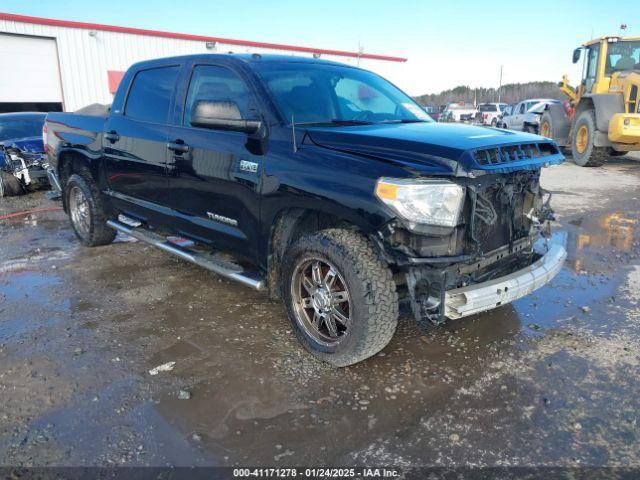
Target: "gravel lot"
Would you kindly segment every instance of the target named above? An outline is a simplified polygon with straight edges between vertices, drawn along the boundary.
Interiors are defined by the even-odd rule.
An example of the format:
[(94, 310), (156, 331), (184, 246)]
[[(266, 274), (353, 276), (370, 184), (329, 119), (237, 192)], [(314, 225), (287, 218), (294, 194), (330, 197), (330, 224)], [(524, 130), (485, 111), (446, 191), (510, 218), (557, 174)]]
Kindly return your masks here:
[[(62, 211), (39, 212), (0, 222), (0, 464), (17, 466), (163, 465), (350, 465), (582, 465), (639, 466), (640, 355), (640, 233), (640, 156), (615, 159), (601, 169), (584, 169), (569, 163), (544, 170), (543, 185), (554, 192), (553, 205), (559, 217), (554, 231), (566, 242), (570, 256), (563, 271), (550, 285), (510, 306), (439, 327), (419, 328), (410, 318), (403, 318), (394, 340), (381, 354), (353, 367), (338, 369), (320, 363), (299, 347), (279, 303), (142, 244), (125, 242), (88, 250), (78, 245)], [(42, 194), (0, 200), (0, 216), (27, 208), (57, 207)], [(150, 368), (175, 361), (173, 370), (150, 375)]]

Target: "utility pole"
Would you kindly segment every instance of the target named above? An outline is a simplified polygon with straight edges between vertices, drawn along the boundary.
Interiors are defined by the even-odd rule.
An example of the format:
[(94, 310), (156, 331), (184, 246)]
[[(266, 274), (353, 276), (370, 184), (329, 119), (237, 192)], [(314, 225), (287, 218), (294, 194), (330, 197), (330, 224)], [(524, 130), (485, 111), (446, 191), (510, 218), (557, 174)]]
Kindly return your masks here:
[(502, 102), (501, 101), (501, 92), (503, 73), (503, 65), (501, 65), (500, 68), (499, 84), (498, 93), (498, 103)]

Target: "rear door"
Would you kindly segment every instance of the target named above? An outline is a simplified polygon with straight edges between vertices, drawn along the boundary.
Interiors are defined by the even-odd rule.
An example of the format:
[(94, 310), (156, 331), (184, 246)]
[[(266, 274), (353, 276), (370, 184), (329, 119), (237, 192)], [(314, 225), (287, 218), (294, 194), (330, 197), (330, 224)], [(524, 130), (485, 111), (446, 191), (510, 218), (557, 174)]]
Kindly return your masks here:
[(180, 72), (180, 64), (168, 64), (138, 71), (132, 79), (122, 114), (110, 116), (105, 127), (104, 144), (106, 176), (110, 191), (118, 207), (133, 214), (140, 219), (147, 220), (155, 213), (162, 211), (161, 205), (166, 202), (168, 195), (167, 161), (169, 157), (167, 148), (169, 116), (173, 104), (177, 82)]
[(247, 148), (248, 136), (244, 133), (191, 126), (191, 111), (198, 100), (219, 101), (231, 101), (236, 103), (243, 119), (260, 119), (257, 97), (241, 73), (224, 64), (200, 64), (193, 62), (186, 67), (191, 71), (183, 83), (186, 93), (182, 107), (178, 109), (176, 124), (171, 130), (169, 143), (184, 145), (184, 151), (173, 151), (168, 162), (170, 197), (170, 205), (180, 216), (181, 234), (208, 243), (217, 248), (235, 253), (250, 260), (255, 259), (259, 226), (259, 192), (265, 156), (251, 153)]

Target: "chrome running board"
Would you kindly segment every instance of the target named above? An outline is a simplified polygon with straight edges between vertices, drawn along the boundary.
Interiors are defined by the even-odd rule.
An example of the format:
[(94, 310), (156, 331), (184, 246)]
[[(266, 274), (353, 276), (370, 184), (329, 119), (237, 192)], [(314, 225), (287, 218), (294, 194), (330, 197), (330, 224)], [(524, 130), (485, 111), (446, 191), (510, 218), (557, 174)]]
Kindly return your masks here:
[(163, 237), (142, 227), (137, 227), (129, 226), (117, 221), (112, 220), (108, 220), (107, 225), (116, 230), (174, 255), (204, 268), (224, 277), (238, 282), (259, 291), (265, 289), (265, 281), (256, 275), (245, 272), (242, 267), (216, 259), (210, 258), (205, 254), (193, 251), (189, 249), (173, 244)]

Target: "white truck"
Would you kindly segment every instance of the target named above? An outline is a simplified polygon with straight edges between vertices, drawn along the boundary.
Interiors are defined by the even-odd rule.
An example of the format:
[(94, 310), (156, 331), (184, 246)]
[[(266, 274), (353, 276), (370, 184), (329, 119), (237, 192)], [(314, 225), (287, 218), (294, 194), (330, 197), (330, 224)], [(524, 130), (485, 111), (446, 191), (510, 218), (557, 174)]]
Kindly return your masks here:
[(477, 110), (474, 105), (463, 102), (456, 102), (447, 104), (440, 117), (439, 122), (452, 122), (471, 121), (475, 117)]
[(493, 127), (496, 127), (499, 119), (502, 114), (509, 105), (505, 103), (482, 103), (478, 105), (478, 113), (476, 117), (477, 122), (484, 125), (489, 125)]
[(501, 117), (497, 122), (497, 126), (503, 128), (511, 130), (523, 131), (537, 134), (539, 129), (540, 119), (547, 105), (561, 102), (555, 99), (528, 99), (520, 102), (509, 108), (505, 109)]

